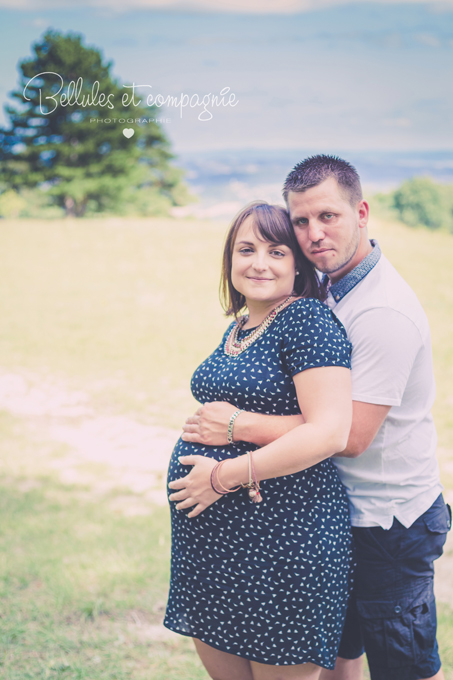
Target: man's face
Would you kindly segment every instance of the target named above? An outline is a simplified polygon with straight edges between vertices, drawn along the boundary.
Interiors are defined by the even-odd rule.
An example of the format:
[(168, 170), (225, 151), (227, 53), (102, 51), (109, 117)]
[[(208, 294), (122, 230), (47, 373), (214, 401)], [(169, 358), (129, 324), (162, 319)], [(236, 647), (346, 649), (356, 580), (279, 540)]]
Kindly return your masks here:
[(351, 205), (346, 196), (341, 190), (335, 178), (331, 177), (315, 187), (308, 189), (303, 192), (289, 192), (288, 199), (288, 208), (297, 239), (304, 254), (316, 267), (319, 271), (332, 275), (331, 278), (336, 280), (342, 277), (348, 271), (359, 246), (360, 238), (359, 211)]

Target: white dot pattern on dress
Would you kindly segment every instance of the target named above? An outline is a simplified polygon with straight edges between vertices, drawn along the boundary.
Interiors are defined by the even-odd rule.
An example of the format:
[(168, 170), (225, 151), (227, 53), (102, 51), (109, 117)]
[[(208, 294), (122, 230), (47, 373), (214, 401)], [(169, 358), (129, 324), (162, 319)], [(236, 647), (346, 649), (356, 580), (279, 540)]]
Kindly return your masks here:
[[(199, 639), (211, 646), (247, 659), (274, 665), (287, 665), (311, 662), (330, 669), (334, 667), (351, 583), (351, 541), (348, 500), (333, 463), (327, 460), (304, 471), (261, 482), (263, 502), (257, 505), (250, 502), (246, 490), (224, 496), (197, 517), (189, 520), (186, 512), (175, 510), (175, 503), (171, 503), (172, 527), (172, 554), (170, 592), (164, 624), (173, 631)], [(286, 415), (300, 413), (292, 376), (305, 369), (318, 366), (350, 366), (350, 344), (340, 323), (326, 307), (316, 300), (302, 299), (294, 302), (281, 312), (263, 336), (236, 358), (224, 354), (224, 345), (230, 326), (218, 348), (196, 370), (192, 379), (192, 391), (197, 401), (228, 401), (239, 408), (260, 413)], [(241, 442), (225, 447), (210, 447), (178, 440), (170, 462), (168, 481), (184, 476), (189, 470), (178, 462), (178, 456), (193, 454), (204, 455), (220, 460), (241, 455), (256, 446)]]

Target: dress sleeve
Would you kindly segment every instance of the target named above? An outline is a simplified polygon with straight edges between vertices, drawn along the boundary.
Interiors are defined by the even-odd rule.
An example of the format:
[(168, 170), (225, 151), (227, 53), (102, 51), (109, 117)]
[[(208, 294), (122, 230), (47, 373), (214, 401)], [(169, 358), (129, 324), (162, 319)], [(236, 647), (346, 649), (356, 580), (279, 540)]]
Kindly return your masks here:
[(325, 366), (337, 366), (350, 368), (351, 344), (347, 338), (345, 329), (329, 308), (317, 300), (313, 299), (303, 299), (293, 303), (285, 318), (285, 323), (283, 343), (283, 357), (289, 371), (292, 376), (309, 368)]

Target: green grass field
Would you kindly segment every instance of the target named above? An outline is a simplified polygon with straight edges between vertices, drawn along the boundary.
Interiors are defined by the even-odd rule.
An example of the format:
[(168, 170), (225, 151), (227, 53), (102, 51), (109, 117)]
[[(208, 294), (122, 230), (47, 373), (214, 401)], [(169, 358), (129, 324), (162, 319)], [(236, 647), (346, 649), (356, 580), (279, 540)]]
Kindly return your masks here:
[[(189, 392), (190, 373), (215, 347), (227, 323), (217, 296), (221, 251), (226, 224), (180, 220), (119, 220), (74, 222), (0, 221), (0, 319), (0, 370), (55, 379), (71, 389), (84, 389), (100, 413), (128, 414), (144, 422), (178, 428), (196, 405)], [(0, 497), (2, 521), (0, 525), (0, 587), (3, 595), (0, 616), (0, 676), (10, 680), (24, 680), (28, 678), (170, 680), (200, 680), (207, 677), (186, 638), (163, 636), (159, 626), (166, 597), (170, 541), (167, 509), (149, 504), (146, 514), (127, 516), (115, 508), (115, 490), (100, 496), (78, 486), (63, 485), (47, 461), (62, 454), (57, 445), (50, 443), (20, 417), (0, 412)], [(434, 413), (439, 432), (443, 481), (449, 491), (453, 489), (453, 302), (453, 236), (374, 221), (369, 234), (378, 239), (386, 255), (417, 292), (431, 323), (438, 396)], [(443, 605), (440, 609), (440, 640), (447, 678), (453, 680), (453, 611)]]

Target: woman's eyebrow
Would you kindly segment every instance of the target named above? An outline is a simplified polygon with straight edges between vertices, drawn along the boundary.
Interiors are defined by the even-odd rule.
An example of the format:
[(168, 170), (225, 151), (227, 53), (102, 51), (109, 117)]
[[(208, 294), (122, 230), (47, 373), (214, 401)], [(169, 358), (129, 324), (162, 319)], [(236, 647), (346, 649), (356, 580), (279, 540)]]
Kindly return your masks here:
[[(268, 243), (270, 247), (285, 247), (285, 244), (276, 242), (265, 241), (261, 239), (260, 240), (260, 241)], [(252, 246), (256, 245), (252, 242), (251, 242), (243, 240), (241, 241), (237, 241), (236, 244), (239, 245), (248, 245)]]

